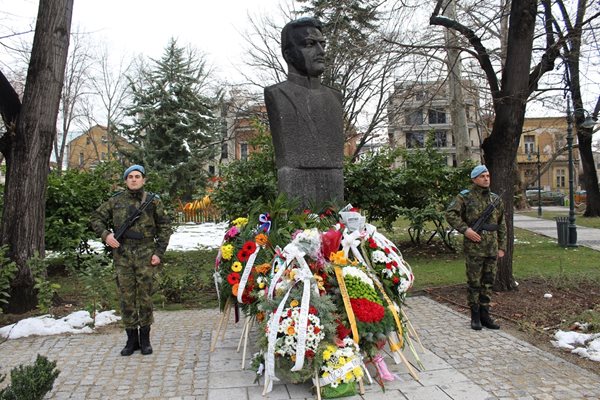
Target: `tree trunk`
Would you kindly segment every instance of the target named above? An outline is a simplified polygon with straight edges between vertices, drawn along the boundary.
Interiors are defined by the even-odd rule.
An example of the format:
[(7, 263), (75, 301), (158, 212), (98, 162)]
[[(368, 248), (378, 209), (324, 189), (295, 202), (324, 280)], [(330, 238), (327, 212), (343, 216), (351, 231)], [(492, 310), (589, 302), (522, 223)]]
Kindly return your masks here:
[[(457, 165), (461, 165), (465, 161), (471, 159), (471, 145), (467, 123), (466, 112), (462, 88), (462, 72), (458, 38), (456, 32), (451, 30), (445, 30), (446, 40), (447, 62), (449, 75), (448, 82), (452, 130), (454, 134)], [(448, 5), (445, 11), (445, 15), (452, 19), (456, 19), (456, 9), (455, 0), (451, 0)]]
[(515, 162), (515, 158), (518, 148), (524, 120), (527, 101), (529, 94), (529, 74), (532, 55), (533, 37), (535, 25), (537, 0), (532, 0), (512, 1), (505, 67), (502, 76), (502, 82), (500, 90), (494, 97), (494, 107), (496, 115), (491, 135), (483, 142), (484, 157), (491, 174), (492, 189), (498, 193), (498, 188), (504, 188), (505, 219), (507, 227), (507, 246), (504, 257), (499, 259), (496, 280), (494, 286), (496, 290), (511, 290), (516, 288), (512, 267), (514, 230), (513, 222), (514, 208), (514, 194), (517, 174)]
[(23, 99), (13, 132), (3, 145), (7, 164), (2, 223), (0, 229), (0, 243), (9, 245), (9, 256), (17, 263), (19, 270), (11, 285), (11, 297), (6, 311), (13, 312), (23, 312), (34, 308), (37, 303), (33, 277), (26, 262), (37, 253), (43, 258), (45, 249), (44, 236), (45, 212), (45, 202), (50, 156), (55, 135), (58, 108), (64, 77), (64, 72), (68, 49), (73, 0), (48, 0), (40, 2), (32, 51)]
[(586, 191), (586, 209), (584, 213), (585, 217), (600, 217), (600, 189), (592, 151), (592, 133), (590, 128), (587, 133), (583, 128), (577, 128), (577, 136), (579, 144), (579, 152), (583, 169), (583, 186)]

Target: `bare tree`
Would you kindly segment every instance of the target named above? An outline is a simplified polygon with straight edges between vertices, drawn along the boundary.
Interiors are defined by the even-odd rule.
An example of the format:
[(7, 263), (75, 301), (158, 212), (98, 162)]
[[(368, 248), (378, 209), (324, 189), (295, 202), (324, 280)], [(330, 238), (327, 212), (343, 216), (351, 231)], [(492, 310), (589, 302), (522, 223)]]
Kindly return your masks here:
[(128, 77), (132, 70), (133, 61), (121, 58), (116, 66), (111, 61), (110, 52), (106, 47), (102, 47), (100, 52), (94, 59), (94, 63), (90, 70), (89, 83), (91, 87), (91, 96), (87, 97), (84, 107), (85, 118), (81, 120), (87, 125), (81, 127), (86, 131), (94, 125), (100, 125), (106, 127), (107, 135), (107, 156), (109, 160), (114, 159), (118, 150), (118, 141), (115, 127), (124, 121), (127, 102), (130, 97)]
[(57, 171), (60, 173), (63, 169), (63, 162), (68, 141), (73, 123), (82, 117), (82, 108), (86, 96), (89, 96), (89, 71), (93, 62), (90, 45), (86, 40), (86, 36), (77, 31), (72, 33), (71, 38), (71, 43), (65, 71), (64, 83), (62, 91), (59, 109), (59, 114), (60, 128), (54, 140), (53, 150), (57, 165)]
[[(592, 151), (592, 142), (593, 128), (585, 128), (581, 125), (587, 116), (584, 111), (584, 104), (581, 83), (581, 58), (587, 59), (591, 56), (597, 58), (599, 53), (598, 41), (594, 39), (598, 32), (593, 23), (600, 15), (600, 3), (583, 0), (577, 0), (575, 10), (568, 9), (573, 4), (560, 0), (555, 1), (556, 6), (554, 9), (550, 0), (542, 0), (546, 11), (546, 19), (556, 32), (562, 46), (562, 56), (566, 73), (566, 86), (574, 106), (574, 117), (580, 154), (583, 170), (583, 181), (587, 194), (585, 217), (600, 217), (600, 191), (596, 169)], [(597, 106), (589, 113), (597, 119), (599, 111)], [(600, 104), (600, 93), (597, 94), (596, 105)], [(588, 10), (592, 11), (591, 16), (585, 17)], [(556, 8), (558, 16), (553, 15)]]
[(45, 199), (52, 143), (56, 133), (56, 122), (68, 50), (73, 4), (73, 0), (49, 0), (40, 2), (28, 73), (22, 103), (4, 75), (0, 71), (0, 110), (7, 131), (0, 139), (0, 150), (6, 158), (7, 169), (2, 220), (0, 227), (0, 243), (9, 246), (8, 256), (17, 263), (19, 270), (11, 285), (10, 301), (7, 307), (10, 312), (21, 312), (34, 308), (37, 302), (32, 274), (26, 262), (36, 254), (44, 257), (45, 247), (44, 237)]

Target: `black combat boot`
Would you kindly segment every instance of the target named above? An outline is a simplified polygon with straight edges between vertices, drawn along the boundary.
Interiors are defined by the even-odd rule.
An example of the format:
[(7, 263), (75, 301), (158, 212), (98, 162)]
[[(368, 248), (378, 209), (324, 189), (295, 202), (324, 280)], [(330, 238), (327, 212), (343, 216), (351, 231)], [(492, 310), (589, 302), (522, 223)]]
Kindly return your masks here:
[(480, 315), (481, 325), (489, 329), (500, 329), (500, 326), (490, 317), (489, 312), (489, 306), (481, 306), (480, 309)]
[(480, 318), (480, 309), (479, 305), (471, 305), (471, 328), (474, 330), (481, 330), (482, 326)]
[(140, 335), (140, 340), (141, 352), (143, 355), (147, 355), (152, 354), (153, 350), (150, 343), (150, 325), (142, 327), (141, 326), (139, 331)]
[(121, 350), (120, 354), (123, 356), (128, 356), (132, 355), (134, 351), (140, 349), (140, 344), (138, 336), (138, 328), (127, 328), (126, 331), (127, 337), (127, 341), (125, 347)]

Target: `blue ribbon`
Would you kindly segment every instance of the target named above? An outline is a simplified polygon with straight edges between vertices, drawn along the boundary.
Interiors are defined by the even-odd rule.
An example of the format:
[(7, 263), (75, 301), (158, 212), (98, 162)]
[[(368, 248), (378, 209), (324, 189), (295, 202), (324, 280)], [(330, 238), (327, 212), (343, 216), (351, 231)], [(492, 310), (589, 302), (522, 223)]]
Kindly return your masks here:
[(261, 224), (259, 227), (259, 231), (264, 233), (269, 234), (271, 227), (270, 214), (268, 213), (264, 213), (259, 215), (259, 221)]

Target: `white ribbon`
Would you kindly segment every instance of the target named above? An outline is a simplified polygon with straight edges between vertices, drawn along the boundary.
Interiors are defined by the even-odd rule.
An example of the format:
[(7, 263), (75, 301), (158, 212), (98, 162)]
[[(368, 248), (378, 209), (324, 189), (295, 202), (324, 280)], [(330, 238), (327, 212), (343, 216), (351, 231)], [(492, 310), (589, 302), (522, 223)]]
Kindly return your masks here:
[(220, 284), (222, 280), (220, 276), (219, 270), (221, 257), (222, 255), (221, 247), (219, 247), (218, 253), (215, 260), (215, 271), (213, 275), (218, 301), (219, 307), (221, 303), (220, 294)]
[[(303, 292), (300, 307), (300, 312), (298, 317), (296, 351), (296, 359), (295, 364), (290, 371), (298, 371), (302, 369), (304, 364), (306, 344), (306, 333), (308, 322), (308, 314), (310, 302), (310, 296), (311, 280), (313, 276), (307, 263), (304, 258), (305, 254), (296, 244), (292, 242), (285, 247), (283, 252), (286, 256), (286, 265), (290, 265), (296, 259), (300, 268), (297, 275), (295, 276), (296, 282), (303, 282)], [(318, 288), (315, 281), (314, 289), (318, 295)]]
[(265, 385), (264, 392), (268, 393), (272, 391), (273, 381), (279, 381), (275, 374), (275, 348), (279, 324), (283, 309), (287, 301), (287, 299), (293, 286), (291, 286), (286, 293), (275, 311), (269, 324), (268, 345), (267, 350), (267, 354), (265, 358)]
[(255, 250), (249, 257), (247, 262), (242, 276), (240, 281), (237, 295), (237, 299), (238, 303), (243, 303), (242, 298), (248, 278), (250, 274), (258, 253), (261, 247), (257, 245)]
[(344, 229), (343, 236), (341, 243), (342, 247), (345, 257), (348, 257), (350, 250), (355, 258), (364, 265), (367, 265), (359, 249), (360, 244), (361, 232), (357, 230), (350, 233), (348, 229)]

